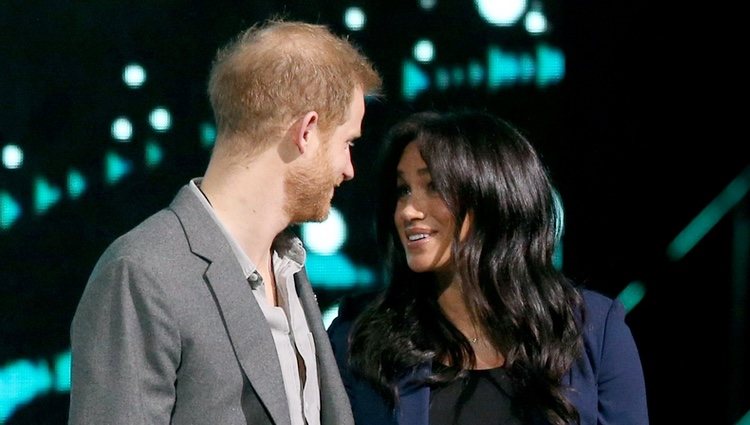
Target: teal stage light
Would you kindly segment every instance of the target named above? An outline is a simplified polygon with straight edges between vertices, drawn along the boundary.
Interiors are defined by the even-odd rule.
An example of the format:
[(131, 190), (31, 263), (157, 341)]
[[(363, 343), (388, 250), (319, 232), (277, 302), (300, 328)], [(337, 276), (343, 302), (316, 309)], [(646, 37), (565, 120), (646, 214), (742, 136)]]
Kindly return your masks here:
[(111, 185), (115, 184), (132, 171), (132, 162), (124, 158), (112, 151), (108, 151), (105, 156), (105, 171), (104, 175), (106, 184)]
[(22, 209), (20, 205), (10, 193), (6, 191), (0, 191), (0, 230), (5, 230), (11, 227), (20, 217), (22, 213)]
[(366, 16), (364, 12), (361, 8), (357, 7), (350, 7), (345, 10), (344, 16), (344, 22), (347, 28), (353, 31), (358, 31), (363, 29), (365, 25), (366, 21)]
[(481, 17), (491, 24), (498, 26), (510, 26), (516, 23), (526, 10), (527, 6), (526, 0), (505, 0), (501, 1), (495, 0), (475, 0), (474, 3)]
[(70, 350), (57, 355), (52, 362), (40, 359), (21, 359), (13, 361), (0, 367), (0, 424), (4, 423), (16, 410), (38, 397), (53, 391), (64, 393), (70, 390), (70, 377), (71, 355)]
[(23, 164), (24, 157), (23, 150), (18, 146), (14, 144), (9, 144), (4, 146), (2, 150), (2, 163), (5, 168), (10, 169), (16, 169), (20, 168)]
[(200, 126), (200, 136), (201, 146), (206, 149), (209, 149), (214, 145), (217, 134), (215, 126), (211, 123), (207, 122), (203, 122)]
[(126, 65), (123, 71), (122, 78), (124, 83), (129, 87), (135, 89), (142, 87), (146, 80), (147, 75), (145, 70), (140, 64), (134, 63)]
[(164, 132), (170, 129), (172, 124), (172, 117), (170, 112), (166, 108), (162, 107), (155, 107), (149, 115), (149, 122), (153, 129), (158, 132)]
[(117, 141), (124, 142), (129, 142), (132, 136), (133, 132), (133, 127), (131, 122), (128, 118), (124, 117), (118, 117), (112, 122), (111, 127), (111, 134), (113, 138)]
[(34, 179), (33, 190), (33, 200), (34, 210), (36, 214), (42, 214), (62, 199), (62, 190), (57, 186), (53, 185), (46, 179), (42, 176), (38, 176)]
[(72, 199), (77, 199), (84, 193), (87, 188), (87, 183), (86, 179), (78, 170), (74, 169), (69, 169), (67, 177), (67, 186), (68, 196)]
[(163, 150), (158, 142), (151, 139), (146, 142), (145, 147), (145, 152), (144, 154), (146, 167), (150, 169), (157, 167), (162, 161), (164, 156)]

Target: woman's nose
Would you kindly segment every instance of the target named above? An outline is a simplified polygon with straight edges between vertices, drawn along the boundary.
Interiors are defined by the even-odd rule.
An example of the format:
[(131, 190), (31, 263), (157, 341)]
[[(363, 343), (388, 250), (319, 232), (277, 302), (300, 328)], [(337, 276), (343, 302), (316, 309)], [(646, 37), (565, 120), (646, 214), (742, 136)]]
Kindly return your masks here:
[(409, 221), (416, 220), (424, 218), (424, 213), (422, 209), (419, 205), (414, 202), (412, 198), (402, 204), (400, 209), (399, 214), (404, 221)]

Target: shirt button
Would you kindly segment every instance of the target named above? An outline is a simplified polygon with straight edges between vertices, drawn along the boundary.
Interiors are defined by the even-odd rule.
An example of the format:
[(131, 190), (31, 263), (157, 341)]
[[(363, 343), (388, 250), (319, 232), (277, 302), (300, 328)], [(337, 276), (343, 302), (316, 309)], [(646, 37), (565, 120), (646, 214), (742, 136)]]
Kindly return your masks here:
[(252, 274), (248, 276), (247, 280), (253, 290), (258, 288), (260, 285), (260, 277), (258, 273), (257, 272), (253, 272)]

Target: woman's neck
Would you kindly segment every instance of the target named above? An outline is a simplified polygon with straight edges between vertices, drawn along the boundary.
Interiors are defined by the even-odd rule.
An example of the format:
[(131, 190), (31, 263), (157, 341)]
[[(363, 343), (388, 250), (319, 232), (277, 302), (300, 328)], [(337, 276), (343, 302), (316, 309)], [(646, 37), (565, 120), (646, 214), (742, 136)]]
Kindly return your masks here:
[(504, 365), (505, 359), (499, 348), (494, 345), (487, 332), (485, 324), (477, 324), (464, 298), (458, 281), (454, 280), (450, 284), (443, 286), (437, 301), (443, 313), (456, 329), (463, 334), (470, 343), (474, 352), (476, 359), (476, 363), (473, 368), (476, 369), (488, 369), (500, 367)]

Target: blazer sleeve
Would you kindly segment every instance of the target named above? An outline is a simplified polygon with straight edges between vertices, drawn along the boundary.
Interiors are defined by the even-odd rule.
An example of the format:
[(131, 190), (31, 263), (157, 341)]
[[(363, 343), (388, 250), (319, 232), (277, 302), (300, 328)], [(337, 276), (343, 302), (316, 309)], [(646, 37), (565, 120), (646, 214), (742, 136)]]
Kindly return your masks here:
[(95, 268), (80, 301), (71, 325), (72, 364), (69, 424), (76, 425), (105, 423), (116, 425), (139, 425), (168, 424), (175, 397), (176, 370), (180, 360), (180, 337), (169, 307), (169, 296), (162, 291), (156, 280), (135, 263), (126, 259), (109, 257)]
[(603, 317), (603, 327), (601, 335), (601, 348), (596, 381), (598, 390), (598, 423), (606, 425), (648, 425), (648, 417), (645, 384), (642, 366), (637, 348), (632, 334), (625, 321), (625, 311), (620, 301), (607, 299), (610, 303)]

